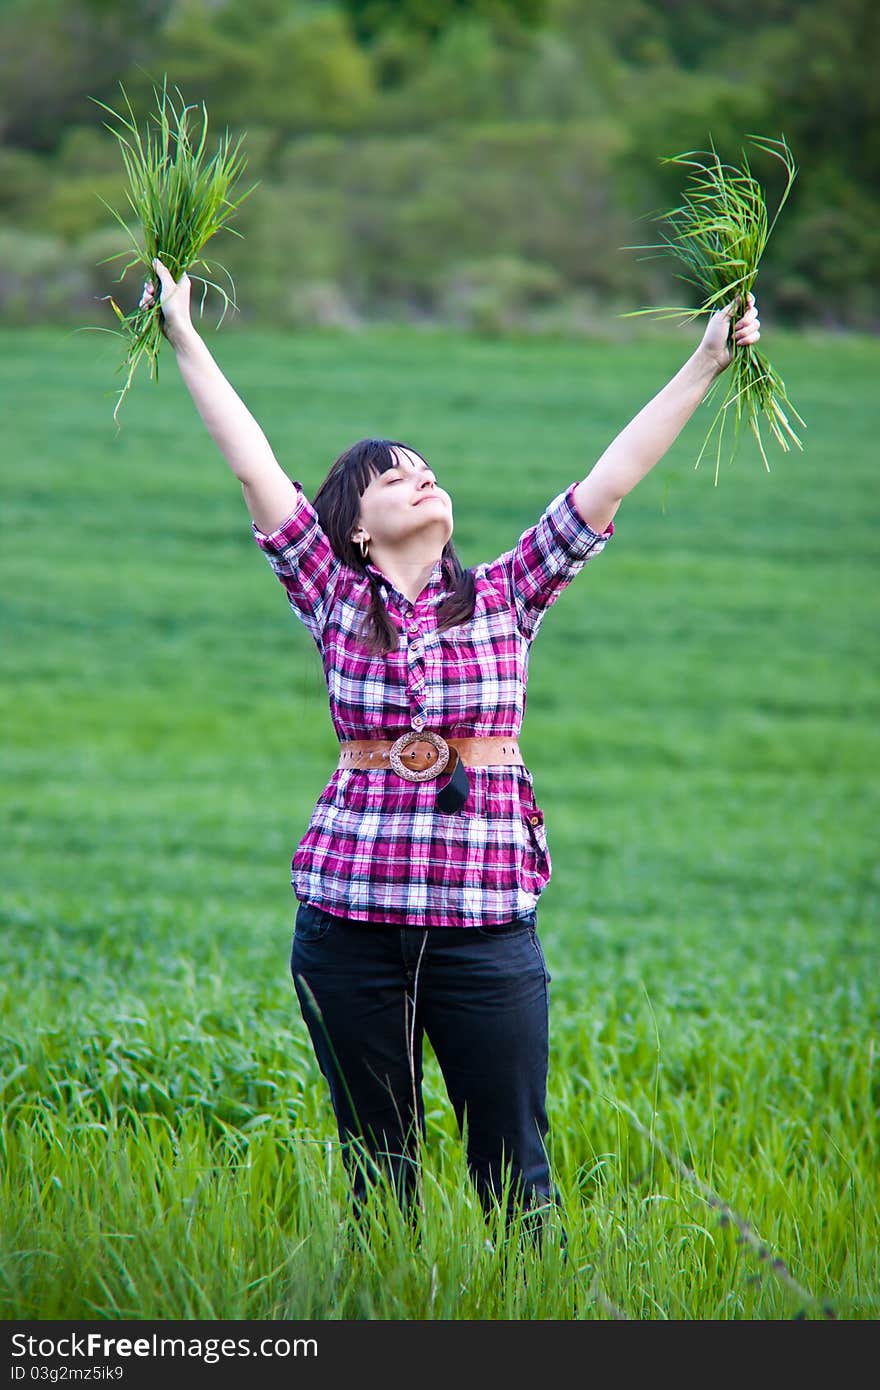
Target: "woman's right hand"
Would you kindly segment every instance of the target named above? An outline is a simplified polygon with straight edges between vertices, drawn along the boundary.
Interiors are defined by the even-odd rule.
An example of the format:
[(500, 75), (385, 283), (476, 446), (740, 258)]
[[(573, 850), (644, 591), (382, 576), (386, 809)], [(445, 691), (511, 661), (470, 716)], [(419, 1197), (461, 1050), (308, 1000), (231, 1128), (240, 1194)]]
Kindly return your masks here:
[[(161, 286), (159, 302), (161, 310), (161, 325), (163, 334), (174, 348), (187, 334), (194, 332), (190, 309), (191, 281), (185, 271), (176, 283), (171, 273), (161, 260), (157, 258), (152, 262)], [(153, 281), (146, 280), (138, 308), (150, 308), (155, 302), (155, 285)]]

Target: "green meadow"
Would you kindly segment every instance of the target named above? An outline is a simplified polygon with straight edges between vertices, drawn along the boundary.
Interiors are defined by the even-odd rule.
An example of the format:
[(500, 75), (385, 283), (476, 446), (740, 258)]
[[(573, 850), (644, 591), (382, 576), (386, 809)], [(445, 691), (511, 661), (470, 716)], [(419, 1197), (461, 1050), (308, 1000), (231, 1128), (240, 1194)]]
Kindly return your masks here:
[[(239, 486), (201, 424), (166, 348), (156, 382), (139, 376), (114, 425), (120, 342), (102, 333), (0, 331), (4, 409), (2, 535), (2, 812), (0, 1312), (5, 1319), (876, 1319), (880, 1314), (878, 715), (878, 340), (785, 334), (765, 325), (763, 344), (806, 423), (803, 454), (768, 443), (769, 473), (747, 436), (732, 462), (693, 464), (712, 414), (704, 404), (661, 464), (620, 505), (614, 538), (547, 613), (533, 650), (523, 746), (546, 817), (554, 873), (538, 913), (551, 982), (550, 1142), (562, 1206), (541, 1250), (481, 1218), (436, 1062), (426, 1057), (427, 1131), (417, 1229), (408, 1229), (383, 1191), (354, 1224), (328, 1099), (287, 973), (294, 909), (288, 862), (336, 758), (318, 653), (253, 541)], [(312, 496), (335, 456), (364, 434), (404, 439), (425, 454), (454, 499), (458, 554), (471, 565), (505, 551), (677, 369), (696, 341), (692, 329), (602, 339), (483, 338), (387, 325), (350, 335), (202, 329), (219, 363), (264, 428), (282, 465)]]

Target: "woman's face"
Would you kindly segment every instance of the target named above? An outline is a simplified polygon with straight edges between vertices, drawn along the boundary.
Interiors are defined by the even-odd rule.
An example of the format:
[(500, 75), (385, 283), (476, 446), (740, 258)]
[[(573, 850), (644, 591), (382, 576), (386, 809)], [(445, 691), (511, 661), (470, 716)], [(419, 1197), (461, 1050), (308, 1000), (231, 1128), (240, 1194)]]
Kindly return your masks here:
[(440, 552), (453, 533), (452, 503), (449, 495), (437, 485), (433, 471), (420, 456), (398, 447), (392, 451), (397, 460), (396, 466), (372, 477), (361, 498), (359, 525), (354, 534), (355, 542), (362, 536), (380, 549), (394, 548), (419, 538), (424, 538), (427, 550)]

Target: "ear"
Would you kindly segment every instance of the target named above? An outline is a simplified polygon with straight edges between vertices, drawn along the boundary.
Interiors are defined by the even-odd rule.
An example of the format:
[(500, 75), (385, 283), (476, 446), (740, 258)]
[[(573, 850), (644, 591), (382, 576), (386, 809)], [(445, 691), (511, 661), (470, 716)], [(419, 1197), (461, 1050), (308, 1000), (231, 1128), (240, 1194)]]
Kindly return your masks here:
[(357, 531), (354, 532), (351, 539), (354, 544), (358, 544), (361, 540), (369, 544), (370, 537), (365, 532), (362, 527), (358, 527)]

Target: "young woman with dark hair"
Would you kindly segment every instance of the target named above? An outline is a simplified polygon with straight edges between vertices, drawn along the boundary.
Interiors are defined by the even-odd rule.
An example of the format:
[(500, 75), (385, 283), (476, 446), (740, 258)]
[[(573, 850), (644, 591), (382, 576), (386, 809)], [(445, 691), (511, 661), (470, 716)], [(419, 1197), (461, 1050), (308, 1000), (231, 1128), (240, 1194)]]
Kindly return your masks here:
[[(263, 432), (221, 372), (190, 319), (190, 279), (175, 280), (157, 260), (163, 328), (197, 410), (243, 488), (255, 538), (321, 653), (340, 756), (292, 859), (292, 884), (298, 903), (290, 964), (296, 992), (330, 1095), (356, 1198), (362, 1199), (377, 1169), (389, 1175), (405, 1205), (413, 1198), (423, 1129), (422, 1043), (429, 1038), (466, 1143), (467, 1163), (485, 1209), (547, 1211), (556, 1197), (547, 1151), (548, 973), (537, 931), (537, 903), (552, 870), (542, 814), (519, 749), (530, 647), (547, 610), (584, 565), (605, 549), (620, 502), (664, 455), (731, 358), (731, 346), (755, 343), (761, 334), (753, 297), (735, 323), (736, 304), (712, 315), (695, 350), (673, 377), (616, 437), (585, 477), (562, 490), (508, 552), (465, 570), (454, 551), (452, 501), (423, 455), (401, 441), (362, 439), (340, 454), (311, 503), (280, 467)], [(154, 303), (155, 286), (148, 281), (141, 303)]]

